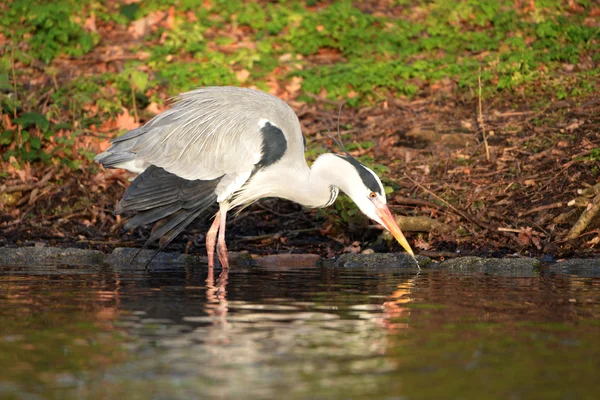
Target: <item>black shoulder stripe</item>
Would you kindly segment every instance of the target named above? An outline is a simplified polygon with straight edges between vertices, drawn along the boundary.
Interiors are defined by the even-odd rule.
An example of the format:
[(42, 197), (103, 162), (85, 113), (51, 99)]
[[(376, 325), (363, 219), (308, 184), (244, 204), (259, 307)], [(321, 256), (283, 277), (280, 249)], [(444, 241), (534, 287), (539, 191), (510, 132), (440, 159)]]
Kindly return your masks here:
[(366, 169), (365, 166), (352, 157), (342, 156), (344, 155), (335, 154), (339, 157), (349, 162), (357, 171), (361, 179), (365, 185), (368, 189), (379, 194), (379, 195), (383, 195), (381, 187), (376, 179), (371, 172)]
[(260, 160), (256, 165), (257, 167), (262, 168), (272, 165), (281, 159), (287, 149), (287, 141), (281, 129), (274, 125), (268, 122), (261, 128), (262, 140), (262, 156)]

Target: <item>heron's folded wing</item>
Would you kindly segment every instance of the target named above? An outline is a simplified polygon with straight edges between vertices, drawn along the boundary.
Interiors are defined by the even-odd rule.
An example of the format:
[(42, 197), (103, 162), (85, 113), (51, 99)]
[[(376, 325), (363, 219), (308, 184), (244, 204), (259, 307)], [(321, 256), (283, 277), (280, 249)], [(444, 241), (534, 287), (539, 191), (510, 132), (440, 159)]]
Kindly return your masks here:
[[(277, 111), (282, 114), (281, 119), (296, 118), (294, 112), (282, 101), (274, 97), (258, 91), (240, 92), (240, 88), (204, 88), (184, 94), (172, 108), (158, 115), (144, 126), (128, 133), (115, 140), (115, 147), (128, 145), (130, 152), (135, 154), (135, 158), (149, 164), (158, 166), (180, 177), (191, 180), (211, 180), (226, 174), (247, 171), (260, 162), (263, 152), (263, 136), (261, 132), (261, 121), (275, 119)], [(300, 133), (299, 141), (303, 140)]]

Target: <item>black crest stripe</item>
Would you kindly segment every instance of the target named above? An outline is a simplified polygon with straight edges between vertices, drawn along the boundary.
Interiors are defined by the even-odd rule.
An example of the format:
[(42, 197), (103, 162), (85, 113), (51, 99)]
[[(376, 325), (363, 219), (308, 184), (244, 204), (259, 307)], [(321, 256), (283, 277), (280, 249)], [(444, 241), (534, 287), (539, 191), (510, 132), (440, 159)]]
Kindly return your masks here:
[(376, 179), (371, 172), (366, 169), (362, 164), (352, 157), (349, 157), (336, 154), (339, 157), (349, 162), (357, 171), (361, 179), (365, 185), (368, 189), (381, 195), (383, 195), (381, 187)]

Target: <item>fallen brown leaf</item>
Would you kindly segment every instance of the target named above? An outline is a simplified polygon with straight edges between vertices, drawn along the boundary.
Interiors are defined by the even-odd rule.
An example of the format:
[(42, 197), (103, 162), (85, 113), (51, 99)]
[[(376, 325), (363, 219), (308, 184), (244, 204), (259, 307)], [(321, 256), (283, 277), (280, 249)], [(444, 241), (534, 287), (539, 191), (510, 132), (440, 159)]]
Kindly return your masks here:
[(130, 115), (129, 110), (124, 107), (122, 107), (123, 113), (117, 116), (115, 120), (115, 126), (120, 129), (131, 130), (139, 127), (140, 123), (135, 121), (134, 117)]
[(151, 113), (154, 115), (156, 115), (162, 112), (167, 108), (162, 105), (159, 105), (159, 104), (155, 102), (151, 102), (145, 109), (146, 111)]
[(600, 243), (600, 236), (595, 236), (595, 237), (587, 242), (586, 243), (587, 246), (591, 246), (592, 247)]
[(134, 39), (139, 39), (151, 33), (153, 27), (167, 15), (167, 12), (155, 11), (157, 12), (152, 12), (145, 17), (142, 18), (131, 23), (128, 28), (128, 33), (130, 33)]
[(523, 246), (528, 246), (531, 244), (535, 245), (538, 250), (542, 248), (539, 233), (533, 231), (532, 227), (524, 227), (526, 228), (521, 228), (518, 234), (518, 239), (519, 243)]
[(92, 12), (90, 16), (86, 19), (83, 25), (83, 29), (89, 32), (93, 32), (96, 33), (97, 31), (96, 23), (95, 14)]
[(167, 17), (163, 23), (162, 25), (166, 28), (171, 30), (174, 26), (175, 16), (175, 7), (171, 6), (168, 11), (167, 13)]
[(431, 248), (431, 245), (427, 242), (421, 237), (418, 237), (413, 243), (414, 247), (418, 248), (419, 249), (427, 251), (428, 250)]
[(241, 70), (236, 72), (236, 77), (238, 81), (243, 83), (244, 82), (247, 80), (250, 75), (250, 73), (248, 70), (244, 69)]
[(344, 248), (343, 252), (346, 253), (356, 254), (360, 253), (361, 249), (360, 243), (358, 241), (354, 241), (351, 245)]
[(286, 91), (288, 96), (286, 97), (289, 98), (295, 98), (300, 90), (302, 86), (301, 84), (304, 78), (300, 77), (293, 77), (290, 82), (290, 83), (285, 86)]

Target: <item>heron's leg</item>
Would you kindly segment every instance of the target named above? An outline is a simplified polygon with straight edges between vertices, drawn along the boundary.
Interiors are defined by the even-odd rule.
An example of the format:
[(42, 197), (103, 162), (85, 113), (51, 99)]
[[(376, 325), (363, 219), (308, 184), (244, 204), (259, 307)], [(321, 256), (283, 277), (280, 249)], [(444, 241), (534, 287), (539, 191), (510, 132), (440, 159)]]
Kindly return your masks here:
[(229, 268), (228, 254), (225, 240), (226, 220), (227, 210), (227, 206), (221, 204), (220, 215), (220, 223), (218, 235), (217, 250), (218, 255), (221, 265), (224, 270)]
[(206, 235), (206, 248), (208, 259), (208, 264), (209, 268), (214, 268), (214, 258), (215, 246), (217, 237), (217, 233), (219, 229), (220, 215), (220, 209), (216, 214), (213, 222), (209, 230)]

